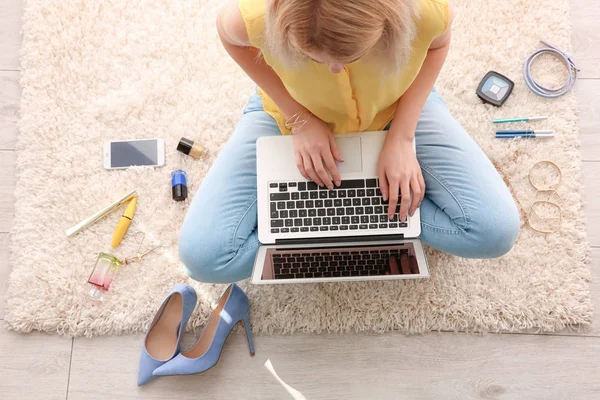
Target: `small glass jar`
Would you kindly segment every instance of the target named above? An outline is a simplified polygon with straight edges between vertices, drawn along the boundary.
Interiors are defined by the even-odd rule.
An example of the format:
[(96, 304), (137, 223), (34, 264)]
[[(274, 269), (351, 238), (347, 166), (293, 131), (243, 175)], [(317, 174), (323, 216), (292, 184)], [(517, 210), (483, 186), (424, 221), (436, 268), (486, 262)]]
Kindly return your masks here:
[(110, 286), (120, 267), (121, 261), (113, 255), (101, 252), (98, 256), (93, 270), (87, 282), (92, 286), (89, 295), (95, 299), (102, 300), (105, 293), (109, 290)]

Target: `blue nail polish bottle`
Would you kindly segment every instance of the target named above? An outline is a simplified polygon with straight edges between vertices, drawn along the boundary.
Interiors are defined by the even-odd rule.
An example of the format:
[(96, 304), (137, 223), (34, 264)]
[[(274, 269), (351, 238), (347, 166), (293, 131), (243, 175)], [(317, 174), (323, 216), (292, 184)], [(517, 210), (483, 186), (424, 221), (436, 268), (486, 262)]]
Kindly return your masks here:
[(187, 184), (187, 176), (185, 171), (181, 170), (176, 170), (171, 173), (172, 192), (172, 196), (173, 200), (178, 201), (182, 201), (186, 200), (188, 195)]

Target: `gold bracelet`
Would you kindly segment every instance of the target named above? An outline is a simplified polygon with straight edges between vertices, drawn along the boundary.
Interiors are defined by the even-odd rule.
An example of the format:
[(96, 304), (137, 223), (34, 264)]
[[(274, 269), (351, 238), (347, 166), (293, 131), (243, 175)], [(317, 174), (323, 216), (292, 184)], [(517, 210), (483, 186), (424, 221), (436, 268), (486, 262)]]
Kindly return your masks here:
[[(291, 131), (294, 127), (297, 130), (301, 129), (312, 117), (313, 114), (308, 111), (309, 110), (305, 110), (295, 114), (286, 121), (284, 125), (285, 128)], [(301, 119), (302, 116), (307, 113), (309, 113), (308, 118), (304, 119)]]

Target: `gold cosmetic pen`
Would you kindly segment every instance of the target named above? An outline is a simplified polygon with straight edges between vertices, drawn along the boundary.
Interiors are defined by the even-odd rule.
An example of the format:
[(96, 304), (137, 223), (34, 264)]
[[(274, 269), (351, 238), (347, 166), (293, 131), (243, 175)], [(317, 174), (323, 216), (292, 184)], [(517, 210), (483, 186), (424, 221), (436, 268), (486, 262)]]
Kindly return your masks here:
[(117, 200), (109, 205), (90, 216), (85, 219), (76, 225), (66, 230), (66, 234), (68, 237), (72, 236), (96, 222), (117, 208), (121, 205), (127, 202), (137, 195), (136, 191), (132, 191)]

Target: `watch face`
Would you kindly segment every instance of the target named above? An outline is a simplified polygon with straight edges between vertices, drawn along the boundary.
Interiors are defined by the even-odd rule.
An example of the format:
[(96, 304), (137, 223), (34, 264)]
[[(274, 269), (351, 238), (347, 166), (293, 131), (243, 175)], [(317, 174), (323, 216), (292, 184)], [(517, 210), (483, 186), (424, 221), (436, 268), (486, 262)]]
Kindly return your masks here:
[(490, 71), (484, 76), (477, 89), (477, 95), (485, 102), (497, 106), (502, 105), (508, 98), (512, 91), (514, 84), (510, 79), (494, 71)]

